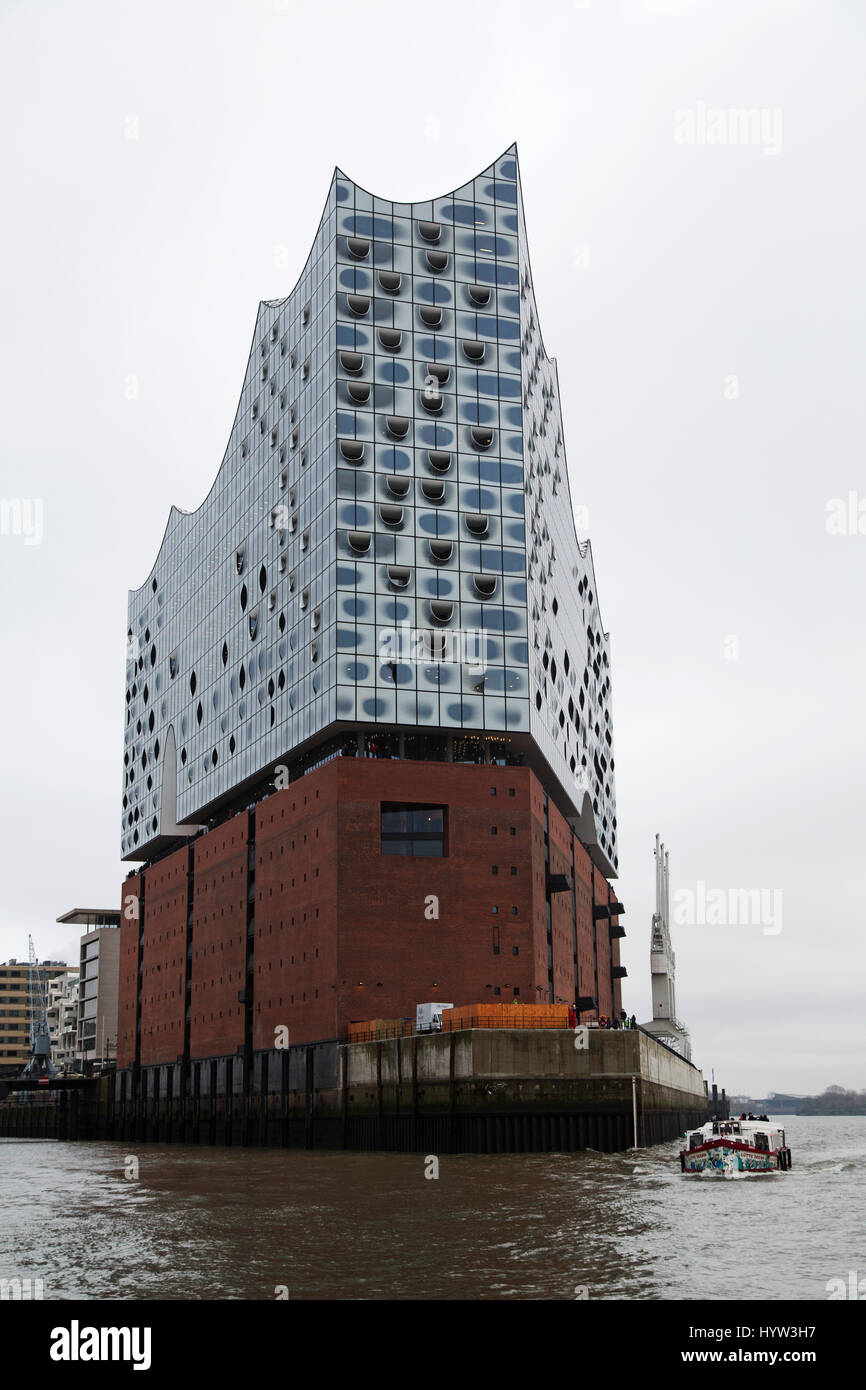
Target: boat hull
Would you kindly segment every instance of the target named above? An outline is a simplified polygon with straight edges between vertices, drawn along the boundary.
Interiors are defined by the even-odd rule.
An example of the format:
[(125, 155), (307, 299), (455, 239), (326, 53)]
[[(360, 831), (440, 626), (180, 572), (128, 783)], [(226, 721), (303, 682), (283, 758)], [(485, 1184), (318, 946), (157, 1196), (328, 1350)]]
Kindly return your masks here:
[(725, 1145), (707, 1150), (692, 1151), (683, 1155), (683, 1172), (687, 1175), (728, 1178), (765, 1175), (780, 1172), (777, 1154), (739, 1149), (729, 1149)]
[(732, 1120), (714, 1120), (684, 1136), (686, 1145), (679, 1154), (683, 1175), (727, 1178), (759, 1176), (786, 1171), (791, 1168), (791, 1152), (787, 1145), (784, 1129), (770, 1122), (767, 1116), (743, 1116)]

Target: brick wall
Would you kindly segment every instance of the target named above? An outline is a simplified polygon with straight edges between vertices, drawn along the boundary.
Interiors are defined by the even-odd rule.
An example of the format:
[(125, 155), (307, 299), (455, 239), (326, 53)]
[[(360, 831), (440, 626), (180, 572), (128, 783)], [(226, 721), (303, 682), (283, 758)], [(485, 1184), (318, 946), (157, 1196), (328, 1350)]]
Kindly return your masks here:
[(248, 822), (244, 812), (196, 840), (193, 845), (194, 867), (190, 1040), (190, 1057), (199, 1058), (235, 1051), (244, 1039), (244, 1005), (239, 998), (245, 987), (247, 900)]
[(143, 929), (141, 1032), (141, 1065), (173, 1062), (183, 1050), (184, 988), (184, 970), (188, 892), (188, 851), (185, 845), (145, 871), (145, 891), (142, 917)]
[[(255, 811), (253, 922), (253, 1047), (273, 1047), (277, 1029), (287, 1027), (292, 1044), (346, 1035), (349, 1021), (410, 1016), (419, 1002), (436, 1000), (458, 1004), (549, 1001), (543, 790), (529, 768), (376, 760), (336, 759), (260, 802)], [(244, 1041), (249, 865), (248, 814), (243, 812), (145, 870), (142, 1063), (172, 1061), (183, 1051), (184, 987), (189, 853), (194, 863), (190, 1054), (196, 1058), (234, 1052)], [(553, 803), (548, 804), (550, 871), (571, 876), (574, 855), (578, 978), (574, 966), (575, 929), (571, 891), (552, 896), (553, 1003), (597, 993), (601, 1013), (620, 1007), (610, 977), (611, 952), (607, 920), (592, 924), (592, 904), (615, 896)], [(447, 857), (381, 854), (382, 802), (447, 806)], [(135, 923), (122, 926), (119, 1054), (126, 1065), (134, 1050)], [(124, 893), (137, 892), (138, 878), (129, 880)]]

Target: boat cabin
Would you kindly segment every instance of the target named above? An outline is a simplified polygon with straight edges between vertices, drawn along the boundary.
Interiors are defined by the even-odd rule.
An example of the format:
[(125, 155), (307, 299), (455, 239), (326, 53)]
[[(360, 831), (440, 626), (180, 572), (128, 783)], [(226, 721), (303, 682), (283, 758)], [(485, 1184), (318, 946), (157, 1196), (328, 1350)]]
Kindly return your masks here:
[(688, 1149), (695, 1149), (719, 1139), (730, 1139), (736, 1144), (747, 1145), (760, 1152), (773, 1152), (786, 1147), (785, 1131), (764, 1120), (731, 1119), (733, 1120), (715, 1120), (706, 1124), (699, 1130), (690, 1132), (688, 1136)]

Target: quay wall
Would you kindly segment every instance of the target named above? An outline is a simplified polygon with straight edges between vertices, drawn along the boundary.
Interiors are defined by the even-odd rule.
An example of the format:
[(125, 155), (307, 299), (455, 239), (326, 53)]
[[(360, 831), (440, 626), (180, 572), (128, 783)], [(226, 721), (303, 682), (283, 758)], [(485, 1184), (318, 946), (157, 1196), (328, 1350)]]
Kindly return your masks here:
[(348, 1044), (336, 1040), (260, 1052), (126, 1069), (60, 1093), (12, 1092), (0, 1106), (0, 1135), (114, 1140), (127, 1144), (158, 1142), (423, 1152), (536, 1152), (593, 1149), (618, 1152), (635, 1144), (634, 1109), (639, 1147), (669, 1141), (723, 1109), (725, 1098), (709, 1099), (699, 1070), (640, 1030), (589, 1030), (587, 1048), (575, 1047), (575, 1034), (569, 1029), (471, 1029), (463, 1031)]

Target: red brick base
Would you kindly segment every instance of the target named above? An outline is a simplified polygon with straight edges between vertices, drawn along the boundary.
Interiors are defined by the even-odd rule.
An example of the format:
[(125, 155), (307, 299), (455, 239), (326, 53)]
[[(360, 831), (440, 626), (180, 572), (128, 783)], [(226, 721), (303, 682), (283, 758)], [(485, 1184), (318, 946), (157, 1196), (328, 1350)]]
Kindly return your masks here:
[[(138, 919), (124, 910), (117, 1061), (121, 1068), (136, 1060), (137, 989), (140, 986), (140, 1064), (175, 1061), (184, 1051), (186, 1001), (191, 1058), (234, 1053), (249, 1035), (254, 1049), (346, 1036), (350, 1021), (411, 1016), (418, 1002), (437, 1000), (457, 1005), (503, 1001), (569, 1003), (579, 996), (596, 998), (598, 1012), (608, 1015), (621, 1009), (618, 938), (611, 940), (608, 918), (594, 919), (593, 906), (616, 902), (616, 895), (570, 828), (529, 768), (338, 758), (261, 801), (254, 812), (254, 852), (250, 854), (250, 814), (242, 812), (126, 881), (123, 900), (141, 905)], [(381, 854), (380, 815), (383, 801), (447, 806), (447, 853), (442, 859)], [(574, 889), (546, 894), (547, 874), (572, 877)], [(138, 980), (138, 929), (142, 931), (142, 969)]]

